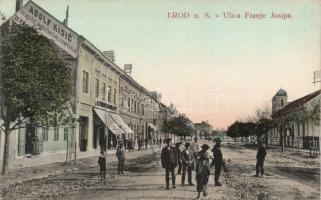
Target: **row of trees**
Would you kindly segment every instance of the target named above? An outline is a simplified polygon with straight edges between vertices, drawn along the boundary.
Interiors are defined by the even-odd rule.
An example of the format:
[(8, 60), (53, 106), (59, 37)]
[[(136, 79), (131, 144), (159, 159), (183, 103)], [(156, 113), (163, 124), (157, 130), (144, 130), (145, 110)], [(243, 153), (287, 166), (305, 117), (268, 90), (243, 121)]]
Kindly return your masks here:
[(187, 118), (187, 116), (183, 114), (180, 114), (176, 117), (174, 117), (169, 120), (165, 120), (162, 125), (161, 130), (162, 132), (172, 134), (176, 136), (187, 138), (185, 137), (189, 136), (193, 136), (195, 133), (191, 120)]
[(282, 145), (282, 152), (284, 148), (284, 140), (287, 130), (291, 129), (292, 124), (301, 124), (311, 122), (316, 126), (320, 126), (320, 101), (310, 107), (302, 107), (294, 111), (277, 116), (272, 117), (272, 113), (268, 106), (263, 109), (257, 109), (255, 116), (244, 121), (235, 121), (232, 125), (228, 127), (227, 131), (227, 135), (234, 138), (239, 137), (257, 136), (257, 139), (261, 138), (265, 139), (266, 144), (268, 144), (268, 133), (271, 129), (276, 128), (282, 133), (280, 137)]

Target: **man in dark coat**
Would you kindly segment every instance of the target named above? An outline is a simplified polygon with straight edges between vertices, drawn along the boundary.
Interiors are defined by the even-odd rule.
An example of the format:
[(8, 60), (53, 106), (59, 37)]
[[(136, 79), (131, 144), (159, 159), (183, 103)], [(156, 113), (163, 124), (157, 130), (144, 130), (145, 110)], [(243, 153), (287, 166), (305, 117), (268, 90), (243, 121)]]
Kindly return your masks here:
[(102, 150), (100, 153), (99, 160), (98, 158), (98, 163), (100, 167), (100, 174), (101, 180), (105, 179), (106, 171), (106, 158), (105, 151)]
[(169, 187), (169, 175), (171, 172), (172, 182), (173, 188), (176, 188), (175, 183), (175, 168), (176, 168), (178, 163), (178, 159), (177, 152), (174, 147), (171, 146), (171, 140), (172, 139), (168, 138), (166, 139), (165, 140), (166, 146), (162, 149), (161, 156), (161, 163), (166, 172), (165, 178), (166, 182), (166, 188), (168, 191)]
[(210, 147), (206, 144), (204, 144), (201, 146), (201, 150), (197, 155), (197, 160), (196, 158), (197, 163), (196, 168), (196, 177), (197, 187), (196, 187), (198, 194), (197, 198), (200, 198), (200, 193), (203, 192), (203, 195), (204, 197), (208, 195), (207, 190), (207, 184), (209, 179), (210, 173), (210, 168), (209, 159), (212, 159), (210, 155), (209, 155), (207, 151)]
[(177, 144), (176, 142), (175, 148), (177, 152), (178, 160), (178, 169), (177, 174), (181, 174), (182, 168), (181, 154), (180, 145), (183, 143), (179, 142)]
[(262, 177), (264, 174), (264, 163), (266, 155), (266, 149), (261, 140), (260, 142), (259, 140), (258, 145), (259, 146), (256, 157), (257, 161), (256, 166), (256, 175), (255, 175), (257, 178), (261, 174)]
[(214, 159), (213, 162), (213, 163), (215, 167), (215, 175), (214, 180), (215, 186), (219, 186), (223, 185), (219, 182), (219, 179), (222, 167), (224, 163), (223, 162), (223, 156), (221, 150), (221, 139), (219, 138), (215, 139), (216, 143), (213, 148), (212, 150)]
[(123, 148), (123, 144), (121, 143), (119, 143), (119, 146), (116, 152), (116, 156), (118, 160), (118, 174), (124, 174), (124, 168), (125, 154), (125, 150)]
[(182, 152), (181, 156), (183, 168), (182, 177), (182, 185), (186, 184), (185, 183), (185, 182), (186, 170), (188, 174), (188, 181), (189, 185), (195, 185), (192, 182), (192, 171), (194, 167), (194, 157), (193, 152), (189, 149), (190, 145), (191, 144), (187, 142), (186, 144), (185, 142), (185, 148)]

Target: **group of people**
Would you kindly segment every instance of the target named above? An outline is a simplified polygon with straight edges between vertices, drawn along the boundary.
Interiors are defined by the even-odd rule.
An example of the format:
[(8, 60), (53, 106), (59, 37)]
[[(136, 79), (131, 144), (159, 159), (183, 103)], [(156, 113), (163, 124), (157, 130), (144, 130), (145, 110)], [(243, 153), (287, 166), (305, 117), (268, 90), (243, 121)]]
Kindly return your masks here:
[[(175, 170), (178, 166), (177, 174), (181, 174), (181, 184), (185, 186), (186, 173), (187, 177), (188, 185), (193, 186), (192, 173), (195, 169), (196, 188), (198, 193), (197, 199), (203, 191), (203, 197), (207, 196), (207, 184), (209, 180), (211, 166), (215, 166), (214, 180), (215, 186), (223, 186), (219, 179), (222, 169), (226, 170), (221, 149), (221, 142), (220, 138), (215, 138), (215, 144), (212, 149), (212, 155), (207, 151), (211, 148), (206, 143), (199, 147), (198, 139), (196, 136), (193, 143), (185, 142), (183, 151), (180, 147), (183, 144), (180, 142), (175, 144), (175, 148), (171, 143), (171, 138), (164, 139), (164, 143), (166, 143), (161, 152), (161, 164), (165, 171), (165, 175), (166, 189), (169, 190), (170, 175), (172, 182), (172, 187), (176, 189), (176, 175)], [(257, 160), (256, 167), (256, 177), (264, 175), (264, 162), (266, 155), (266, 149), (260, 140), (259, 143), (259, 148), (256, 156)], [(120, 142), (116, 152), (116, 156), (118, 160), (118, 174), (124, 174), (125, 151), (122, 144)], [(105, 180), (106, 170), (106, 152), (102, 149), (98, 162), (100, 169), (100, 174), (101, 180)]]
[[(116, 151), (116, 156), (118, 160), (118, 166), (117, 170), (119, 175), (122, 174), (124, 174), (124, 170), (125, 156), (125, 151), (123, 147), (124, 146), (123, 143), (119, 143), (118, 147)], [(106, 152), (103, 150), (101, 150), (100, 155), (98, 159), (98, 164), (100, 168), (100, 178), (101, 180), (105, 180), (106, 170)]]
[[(212, 151), (212, 155), (207, 151), (211, 148), (206, 144), (204, 144), (199, 148), (198, 138), (196, 136), (193, 143), (186, 142), (182, 151), (180, 147), (181, 142), (175, 144), (175, 148), (171, 143), (171, 139), (169, 138), (165, 139), (166, 146), (162, 149), (161, 154), (161, 164), (165, 171), (165, 175), (166, 189), (169, 190), (170, 174), (172, 181), (172, 187), (176, 189), (176, 175), (175, 170), (178, 166), (177, 174), (181, 174), (181, 183), (184, 187), (185, 184), (186, 172), (188, 177), (188, 185), (194, 186), (192, 179), (192, 171), (196, 170), (195, 171), (196, 187), (198, 194), (197, 199), (203, 191), (204, 198), (208, 194), (207, 189), (207, 184), (209, 180), (211, 166), (215, 166), (214, 179), (214, 186), (222, 186), (222, 184), (219, 180), (222, 169), (226, 171), (225, 163), (223, 159), (223, 155), (221, 149), (221, 142), (220, 138), (215, 138), (215, 144), (211, 150)], [(259, 141), (259, 148), (257, 153), (256, 176), (264, 175), (264, 162), (266, 154), (266, 150), (264, 145)]]
[[(204, 196), (207, 196), (207, 184), (209, 179), (210, 173), (210, 166), (213, 165), (215, 166), (215, 186), (220, 186), (222, 185), (219, 181), (220, 172), (224, 164), (221, 149), (221, 141), (218, 137), (216, 140), (216, 143), (212, 149), (213, 155), (208, 154), (209, 145), (204, 144), (199, 148), (198, 138), (196, 136), (193, 143), (186, 142), (184, 145), (185, 148), (181, 152), (180, 146), (183, 143), (176, 143), (175, 148), (171, 144), (171, 139), (169, 138), (165, 139), (166, 146), (162, 149), (161, 154), (161, 166), (165, 169), (165, 173), (166, 189), (169, 190), (170, 174), (172, 179), (172, 187), (176, 188), (175, 182), (176, 180), (176, 175), (175, 170), (177, 166), (178, 168), (177, 174), (181, 174), (181, 184), (185, 185), (186, 173), (188, 177), (188, 183), (190, 186), (194, 186), (192, 179), (192, 171), (196, 171), (196, 186), (197, 184), (198, 199), (200, 195), (202, 191)], [(213, 160), (212, 164), (209, 160)]]

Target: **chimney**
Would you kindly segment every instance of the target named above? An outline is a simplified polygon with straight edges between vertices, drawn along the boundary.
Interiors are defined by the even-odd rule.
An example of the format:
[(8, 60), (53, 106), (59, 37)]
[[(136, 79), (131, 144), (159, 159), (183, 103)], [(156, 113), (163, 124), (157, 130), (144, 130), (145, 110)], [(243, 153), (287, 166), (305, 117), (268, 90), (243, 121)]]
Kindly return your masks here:
[(124, 70), (126, 74), (131, 75), (132, 69), (132, 64), (125, 64), (124, 66)]
[(107, 51), (103, 51), (103, 53), (108, 59), (109, 60), (113, 62), (115, 62), (115, 58), (114, 51), (113, 50), (109, 50)]
[(16, 0), (16, 12), (18, 12), (20, 10), (23, 5), (23, 0)]

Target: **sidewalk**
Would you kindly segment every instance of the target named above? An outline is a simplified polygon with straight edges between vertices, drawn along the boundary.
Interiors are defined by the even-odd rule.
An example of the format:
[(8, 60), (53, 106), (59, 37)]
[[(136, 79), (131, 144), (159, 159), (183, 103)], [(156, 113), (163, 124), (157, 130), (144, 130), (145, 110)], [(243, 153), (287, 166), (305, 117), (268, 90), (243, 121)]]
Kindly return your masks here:
[[(0, 188), (9, 185), (29, 180), (45, 178), (49, 176), (53, 176), (57, 175), (85, 169), (93, 167), (98, 167), (97, 161), (99, 154), (98, 150), (91, 152), (86, 152), (80, 156), (78, 156), (75, 164), (71, 163), (67, 165), (65, 163), (65, 155), (45, 156), (40, 156), (36, 158), (25, 158), (18, 160), (14, 163), (15, 169), (10, 168), (8, 175), (2, 176), (0, 174)], [(148, 150), (144, 149), (141, 151), (136, 151), (126, 152), (126, 159), (133, 159), (160, 150), (157, 148), (149, 148)], [(115, 150), (109, 150), (107, 157), (107, 166), (117, 161), (115, 154)]]

